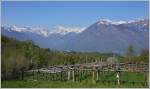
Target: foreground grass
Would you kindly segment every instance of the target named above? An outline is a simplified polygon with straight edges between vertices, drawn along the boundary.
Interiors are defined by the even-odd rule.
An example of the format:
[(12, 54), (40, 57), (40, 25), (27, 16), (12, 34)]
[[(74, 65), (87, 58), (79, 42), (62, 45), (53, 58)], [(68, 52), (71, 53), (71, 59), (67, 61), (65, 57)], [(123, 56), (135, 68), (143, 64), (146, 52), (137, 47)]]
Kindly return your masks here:
[[(132, 84), (131, 82), (123, 83), (122, 84), (118, 86), (116, 83), (117, 82), (101, 82), (104, 81), (113, 81), (117, 80), (115, 78), (115, 74), (113, 73), (108, 73), (101, 75), (100, 80), (101, 81), (98, 81), (94, 83), (93, 83), (91, 78), (90, 76), (85, 78), (82, 78), (82, 81), (75, 81), (73, 82), (72, 80), (68, 81), (58, 81), (60, 80), (55, 81), (39, 79), (39, 80), (32, 79), (32, 76), (29, 77), (24, 80), (21, 81), (17, 80), (10, 81), (6, 80), (1, 82), (1, 87), (6, 88), (6, 87), (9, 88), (109, 88), (122, 87), (129, 88), (127, 87), (132, 88), (142, 88), (146, 87), (144, 83), (138, 83)], [(144, 82), (145, 81), (144, 78), (144, 73), (121, 73), (121, 77), (120, 75), (121, 80), (128, 81)]]
[(91, 83), (91, 81), (74, 82), (70, 81), (62, 82), (60, 81), (2, 81), (1, 87), (4, 88), (93, 88), (97, 87), (106, 88), (107, 86), (107, 88), (111, 87), (109, 88), (120, 87), (131, 87), (129, 88), (136, 87), (134, 88), (138, 87), (136, 88), (144, 87), (140, 85), (135, 85), (133, 86), (132, 84), (120, 85), (120, 86), (113, 84), (107, 83), (101, 84), (103, 83)]

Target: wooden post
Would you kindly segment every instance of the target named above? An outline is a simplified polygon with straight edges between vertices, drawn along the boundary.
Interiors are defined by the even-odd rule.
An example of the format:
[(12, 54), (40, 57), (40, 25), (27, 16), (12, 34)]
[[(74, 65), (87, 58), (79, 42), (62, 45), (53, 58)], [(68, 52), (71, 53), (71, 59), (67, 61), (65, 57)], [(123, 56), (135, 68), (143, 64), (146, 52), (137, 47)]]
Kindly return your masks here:
[(92, 71), (93, 79), (93, 83), (95, 83), (95, 67), (93, 67), (93, 73)]
[(70, 69), (68, 72), (68, 80), (70, 80)]
[(73, 82), (75, 77), (74, 74), (74, 68), (72, 71)]
[(94, 69), (92, 74), (93, 76), (93, 83), (95, 83), (95, 76)]
[(97, 82), (99, 79), (99, 74), (97, 70)]

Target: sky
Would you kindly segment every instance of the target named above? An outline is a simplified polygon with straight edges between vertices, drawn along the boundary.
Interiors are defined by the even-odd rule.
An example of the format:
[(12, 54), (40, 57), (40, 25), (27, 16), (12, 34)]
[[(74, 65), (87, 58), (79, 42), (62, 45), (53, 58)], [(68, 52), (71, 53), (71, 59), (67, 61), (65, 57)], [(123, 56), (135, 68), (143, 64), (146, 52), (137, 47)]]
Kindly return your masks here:
[(81, 1), (72, 2), (66, 1), (67, 2), (59, 1), (54, 2), (50, 1), (20, 1), (22, 2), (16, 1), (4, 1), (0, 4), (2, 5), (1, 10), (2, 25), (10, 25), (25, 26), (29, 26), (38, 27), (36, 26), (45, 27), (51, 27), (49, 28), (59, 25), (73, 27), (85, 27), (89, 26), (97, 21), (101, 19), (109, 19), (117, 21), (120, 20), (126, 20), (124, 21), (140, 18), (148, 18), (148, 2), (146, 1), (99, 1), (92, 2), (94, 1), (87, 2)]

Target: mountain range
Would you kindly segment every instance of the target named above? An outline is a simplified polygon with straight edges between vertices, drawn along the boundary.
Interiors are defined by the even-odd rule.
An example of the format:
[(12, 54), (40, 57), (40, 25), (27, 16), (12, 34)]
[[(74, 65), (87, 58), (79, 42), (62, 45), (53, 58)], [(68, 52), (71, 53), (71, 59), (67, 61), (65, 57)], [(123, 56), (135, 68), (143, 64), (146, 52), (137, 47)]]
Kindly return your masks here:
[(82, 52), (113, 52), (117, 53), (124, 54), (127, 49), (128, 45), (133, 45), (135, 52), (139, 53), (141, 49), (150, 47), (149, 46), (149, 19), (138, 19), (127, 21), (114, 21), (107, 19), (102, 19), (87, 27), (82, 27), (84, 28), (78, 27), (73, 27), (75, 28), (61, 26), (57, 26), (50, 29), (48, 28), (35, 27), (31, 27), (25, 26), (26, 27), (12, 26), (6, 26), (2, 25), (1, 28), (1, 33), (6, 36), (15, 38), (19, 40), (31, 40), (38, 45), (44, 48), (49, 48), (53, 50), (57, 50), (61, 51), (70, 50)]

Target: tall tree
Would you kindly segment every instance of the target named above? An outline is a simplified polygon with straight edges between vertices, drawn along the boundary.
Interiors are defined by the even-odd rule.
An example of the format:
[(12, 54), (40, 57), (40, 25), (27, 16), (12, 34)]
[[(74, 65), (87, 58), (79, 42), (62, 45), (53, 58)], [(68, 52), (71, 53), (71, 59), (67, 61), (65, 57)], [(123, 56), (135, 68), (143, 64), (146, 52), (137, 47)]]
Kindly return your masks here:
[(127, 51), (127, 56), (133, 56), (134, 54), (134, 49), (132, 45), (129, 45)]
[(127, 62), (133, 62), (134, 58), (134, 47), (131, 45), (129, 45), (127, 50), (126, 55)]
[(139, 58), (140, 62), (144, 62), (148, 63), (149, 61), (149, 50), (147, 49), (142, 49), (141, 54), (140, 52)]

